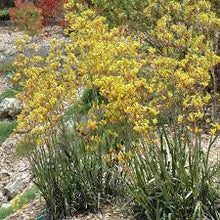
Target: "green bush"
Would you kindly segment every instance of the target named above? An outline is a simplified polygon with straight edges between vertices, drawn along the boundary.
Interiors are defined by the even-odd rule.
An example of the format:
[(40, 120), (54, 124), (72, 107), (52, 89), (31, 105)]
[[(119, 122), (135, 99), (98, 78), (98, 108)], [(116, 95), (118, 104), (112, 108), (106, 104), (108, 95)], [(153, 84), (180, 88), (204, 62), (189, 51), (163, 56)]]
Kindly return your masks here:
[(8, 207), (10, 208), (4, 208), (0, 209), (0, 220), (2, 220), (9, 216), (10, 215), (14, 213), (14, 211), (12, 207)]
[(89, 140), (85, 141), (78, 133), (76, 125), (75, 125), (70, 129), (66, 129), (64, 126), (57, 137), (53, 137), (48, 143), (47, 148), (43, 147), (36, 147), (30, 159), (34, 181), (39, 189), (47, 204), (48, 210), (52, 219), (58, 219), (63, 216), (68, 216), (73, 211), (79, 212), (90, 211), (95, 212), (104, 204), (108, 201), (114, 198), (122, 192), (119, 175), (115, 166), (108, 166), (104, 156), (110, 147), (105, 136), (94, 146), (89, 146)]
[(102, 97), (97, 89), (85, 89), (83, 92), (82, 96), (78, 102), (73, 106), (71, 106), (68, 108), (67, 109), (63, 116), (63, 121), (67, 122), (67, 121), (72, 119), (74, 115), (76, 117), (79, 117), (85, 115), (88, 113), (89, 109), (91, 109), (94, 102), (98, 102), (98, 104), (101, 104), (102, 101), (104, 101), (106, 100)]
[(144, 13), (143, 14), (144, 9), (148, 6), (149, 1), (137, 0), (117, 0), (109, 1), (97, 0), (93, 0), (94, 3), (97, 8), (100, 9), (102, 14), (107, 17), (108, 22), (113, 26), (124, 25), (128, 25), (134, 29), (135, 30), (142, 29), (142, 27), (146, 21), (144, 20), (146, 19)]
[(0, 20), (8, 20), (9, 18), (9, 14), (8, 9), (0, 9)]
[(0, 144), (4, 142), (10, 135), (16, 127), (17, 123), (16, 122), (4, 121), (5, 122), (0, 122)]
[(176, 133), (174, 139), (170, 138), (164, 130), (161, 134), (161, 141), (159, 146), (145, 146), (144, 142), (139, 149), (135, 148), (133, 152), (134, 156), (129, 164), (131, 170), (128, 184), (129, 192), (138, 203), (140, 215), (142, 213), (142, 219), (153, 220), (177, 219), (182, 220), (191, 219), (189, 220), (204, 219), (220, 219), (220, 199), (219, 176), (219, 172), (220, 166), (219, 161), (211, 165), (209, 163), (209, 152), (214, 141), (210, 142), (208, 149), (208, 153), (204, 153), (202, 149), (200, 140), (194, 140), (196, 145), (186, 146), (181, 140), (181, 134)]

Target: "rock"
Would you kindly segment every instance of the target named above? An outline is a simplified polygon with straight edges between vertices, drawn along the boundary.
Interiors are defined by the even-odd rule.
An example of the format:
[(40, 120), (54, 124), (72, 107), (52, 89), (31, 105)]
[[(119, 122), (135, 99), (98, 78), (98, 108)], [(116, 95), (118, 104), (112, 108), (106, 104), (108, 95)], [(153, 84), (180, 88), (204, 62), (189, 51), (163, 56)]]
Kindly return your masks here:
[(13, 134), (15, 135), (11, 135), (1, 146), (0, 149), (0, 207), (2, 203), (6, 203), (19, 193), (22, 191), (31, 184), (32, 177), (29, 169), (29, 165), (28, 161), (26, 157), (16, 157), (17, 153), (17, 146), (19, 142), (22, 138), (22, 135), (18, 134)]
[(10, 207), (12, 205), (9, 203), (4, 203), (1, 205), (1, 209), (2, 208), (6, 209)]
[(7, 98), (3, 99), (0, 103), (0, 119), (8, 119), (6, 118), (16, 119), (16, 116), (21, 112), (22, 108), (22, 103), (16, 98)]
[(3, 63), (6, 59), (6, 57), (5, 56), (0, 54), (0, 63)]
[(16, 179), (15, 181), (8, 184), (3, 188), (3, 196), (5, 196), (6, 197), (8, 201), (12, 200), (15, 196), (22, 192), (27, 186), (29, 184), (30, 180), (29, 174), (28, 173), (26, 174), (21, 177)]
[(7, 199), (9, 201), (12, 199), (18, 194), (22, 191), (23, 187), (23, 182), (19, 179), (18, 178), (15, 182), (11, 183), (10, 183), (4, 187), (3, 192), (3, 194)]
[(1, 169), (0, 172), (2, 175), (8, 176), (12, 176), (12, 173), (8, 172), (7, 170)]

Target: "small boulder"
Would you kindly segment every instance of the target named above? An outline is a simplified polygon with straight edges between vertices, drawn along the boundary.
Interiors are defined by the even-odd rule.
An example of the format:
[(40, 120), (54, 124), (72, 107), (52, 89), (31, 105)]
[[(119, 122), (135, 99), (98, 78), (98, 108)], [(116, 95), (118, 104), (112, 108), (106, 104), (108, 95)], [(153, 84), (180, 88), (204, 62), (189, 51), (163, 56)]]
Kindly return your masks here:
[(23, 105), (22, 107), (22, 105), (21, 101), (20, 101), (16, 98), (7, 98), (3, 99), (0, 103), (0, 120), (11, 118), (9, 119), (16, 119), (16, 116), (20, 113), (21, 113)]
[(18, 179), (14, 182), (10, 183), (4, 187), (3, 192), (3, 194), (7, 199), (9, 201), (12, 199), (18, 194), (22, 191), (23, 187), (23, 182), (20, 180)]
[(7, 200), (8, 201), (12, 200), (15, 196), (22, 192), (28, 185), (30, 182), (30, 177), (28, 173), (26, 174), (25, 174), (21, 177), (18, 178), (12, 182), (8, 184), (4, 187), (3, 188), (3, 195)]
[(11, 207), (11, 204), (8, 202), (6, 202), (2, 204), (1, 207), (1, 208), (6, 209)]

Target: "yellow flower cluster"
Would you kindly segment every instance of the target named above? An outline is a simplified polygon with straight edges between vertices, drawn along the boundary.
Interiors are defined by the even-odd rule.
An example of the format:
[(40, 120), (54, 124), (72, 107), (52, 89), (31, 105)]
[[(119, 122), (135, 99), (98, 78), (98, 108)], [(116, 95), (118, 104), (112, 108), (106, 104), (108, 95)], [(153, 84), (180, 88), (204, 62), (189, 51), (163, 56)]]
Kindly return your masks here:
[[(211, 10), (211, 5), (206, 0), (194, 1), (185, 0), (181, 2), (164, 0), (160, 8), (159, 18), (154, 16), (152, 20), (153, 27), (146, 39), (143, 39), (144, 33), (140, 34), (140, 37), (126, 36), (120, 27), (110, 29), (104, 17), (98, 15), (92, 10), (73, 0), (69, 0), (65, 6), (67, 11), (66, 18), (70, 25), (65, 31), (73, 42), (60, 46), (52, 41), (50, 55), (45, 59), (38, 57), (27, 58), (21, 53), (16, 64), (20, 70), (15, 76), (15, 80), (19, 80), (25, 91), (18, 96), (25, 102), (25, 107), (19, 118), (19, 129), (27, 129), (36, 134), (44, 133), (55, 128), (65, 108), (66, 103), (74, 102), (74, 98), (77, 87), (82, 87), (98, 88), (101, 94), (108, 100), (99, 106), (104, 114), (103, 121), (99, 122), (92, 120), (88, 121), (87, 127), (92, 131), (96, 130), (98, 125), (108, 123), (112, 124), (122, 122), (132, 125), (135, 131), (152, 141), (156, 143), (155, 131), (160, 120), (165, 120), (171, 116), (178, 124), (185, 123), (189, 126), (188, 130), (196, 134), (201, 133), (201, 123), (205, 118), (204, 108), (211, 98), (209, 94), (205, 94), (205, 90), (210, 80), (210, 68), (220, 62), (220, 58), (214, 53), (212, 37), (216, 30), (220, 28), (220, 21)], [(154, 8), (160, 1), (154, 0), (145, 11), (148, 18), (154, 14)], [(151, 45), (146, 53), (141, 45), (148, 41)]]
[[(185, 118), (190, 125), (190, 130), (199, 133), (202, 129), (198, 127), (204, 116), (204, 108), (209, 100), (208, 95), (204, 95), (205, 89), (209, 83), (210, 79), (210, 68), (220, 62), (220, 58), (213, 51), (210, 32), (207, 35), (205, 31), (207, 27), (213, 32), (215, 28), (219, 28), (219, 19), (212, 13), (210, 14), (210, 4), (205, 1), (193, 2), (185, 1), (181, 4), (174, 1), (165, 1), (161, 15), (148, 37), (158, 42), (151, 46), (148, 53), (140, 52), (141, 46), (141, 41), (125, 36), (120, 33), (120, 28), (109, 29), (105, 22), (104, 18), (96, 15), (91, 9), (86, 10), (82, 5), (71, 3), (67, 4), (67, 8), (73, 5), (79, 9), (66, 15), (70, 22), (70, 28), (66, 31), (71, 32), (71, 37), (76, 44), (68, 46), (74, 51), (77, 51), (77, 56), (73, 56), (80, 77), (79, 81), (84, 82), (89, 79), (92, 86), (98, 87), (102, 95), (107, 98), (108, 103), (102, 106), (105, 111), (105, 118), (109, 123), (126, 122), (133, 124), (135, 130), (141, 133), (145, 136), (155, 132), (158, 121), (158, 117), (174, 109), (176, 110), (175, 114), (183, 114), (179, 118), (179, 122)], [(175, 22), (176, 16), (182, 12), (185, 16), (180, 23)], [(196, 21), (190, 11), (197, 10), (200, 19)], [(196, 28), (200, 27), (199, 22), (204, 30), (196, 32)], [(146, 17), (150, 9), (146, 9)], [(207, 25), (207, 15), (210, 23)], [(183, 104), (189, 102), (188, 106)], [(152, 1), (154, 6), (156, 1)], [(195, 120), (197, 124), (193, 123)]]
[[(62, 48), (63, 42), (56, 43), (55, 41), (51, 41), (50, 53), (48, 57), (43, 57), (37, 56), (29, 57), (24, 55), (25, 42), (29, 39), (27, 38), (17, 42), (19, 54), (15, 63), (14, 62), (17, 72), (14, 76), (13, 80), (18, 83), (24, 90), (17, 95), (20, 100), (25, 104), (22, 113), (18, 117), (18, 129), (21, 131), (27, 131), (35, 135), (48, 134), (55, 129), (56, 129), (58, 122), (64, 111), (66, 103), (74, 98), (75, 94), (75, 87), (72, 82), (74, 76), (69, 74), (68, 75), (63, 72), (61, 64), (62, 62)], [(32, 49), (36, 50), (38, 49), (32, 46)]]

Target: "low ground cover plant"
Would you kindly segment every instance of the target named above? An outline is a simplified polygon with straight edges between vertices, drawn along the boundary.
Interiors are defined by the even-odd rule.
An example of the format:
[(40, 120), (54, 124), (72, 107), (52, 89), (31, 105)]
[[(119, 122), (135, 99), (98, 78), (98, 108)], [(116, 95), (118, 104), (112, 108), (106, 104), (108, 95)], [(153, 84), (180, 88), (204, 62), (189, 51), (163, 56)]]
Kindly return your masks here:
[[(220, 62), (220, 57), (214, 45), (218, 44), (220, 24), (218, 14), (213, 8), (213, 2), (205, 0), (164, 1), (164, 4), (155, 0), (146, 3), (136, 16), (144, 16), (146, 20), (143, 27), (132, 28), (126, 20), (127, 27), (115, 27), (117, 22), (112, 21), (108, 11), (97, 10), (96, 3), (101, 8), (110, 5), (96, 1), (67, 1), (65, 8), (67, 12), (66, 19), (69, 25), (65, 32), (69, 37), (69, 43), (52, 40), (49, 57), (43, 58), (39, 56), (25, 57), (23, 52), (27, 39), (21, 40), (18, 45), (19, 55), (15, 63), (16, 73), (13, 78), (23, 90), (17, 95), (25, 104), (22, 112), (18, 117), (18, 131), (27, 131), (24, 140), (33, 152), (29, 155), (35, 182), (45, 199), (52, 219), (57, 219), (78, 211), (97, 211), (107, 200), (127, 189), (128, 195), (139, 207), (143, 219), (219, 219), (219, 190), (218, 186), (219, 162), (210, 163), (210, 152), (220, 132), (220, 124), (215, 120), (216, 104), (216, 90), (215, 85), (216, 67)], [(205, 152), (202, 143), (205, 135), (210, 139)], [(79, 102), (78, 93), (79, 89), (85, 89), (86, 93)], [(129, 10), (140, 10), (134, 1)], [(71, 113), (74, 117), (74, 124), (71, 119)], [(213, 91), (208, 88), (214, 84)], [(86, 96), (89, 101), (85, 101)]]
[(10, 215), (14, 213), (14, 212), (13, 208), (9, 207), (10, 208), (4, 208), (0, 210), (0, 219), (3, 220)]
[(2, 144), (12, 133), (16, 128), (17, 123), (12, 121), (8, 121), (4, 122), (0, 122), (0, 144)]
[(9, 76), (13, 75), (14, 70), (13, 63), (12, 61), (3, 61), (5, 62), (1, 62), (0, 69), (1, 74), (7, 77), (11, 77)]
[(39, 191), (34, 185), (34, 187), (27, 189), (20, 195), (14, 198), (11, 202), (9, 206), (10, 207), (4, 208), (0, 208), (0, 220), (4, 220), (5, 219), (12, 214), (17, 213), (15, 212), (21, 209), (26, 205), (27, 205), (31, 202), (38, 196), (39, 196)]
[(12, 89), (8, 89), (0, 95), (0, 101), (1, 101), (6, 98), (15, 98), (16, 94), (16, 91)]

